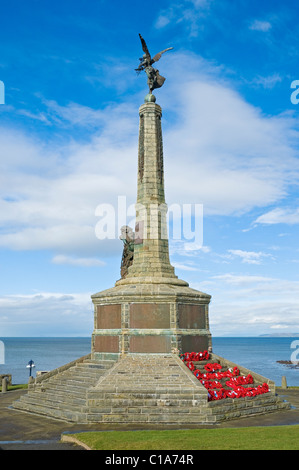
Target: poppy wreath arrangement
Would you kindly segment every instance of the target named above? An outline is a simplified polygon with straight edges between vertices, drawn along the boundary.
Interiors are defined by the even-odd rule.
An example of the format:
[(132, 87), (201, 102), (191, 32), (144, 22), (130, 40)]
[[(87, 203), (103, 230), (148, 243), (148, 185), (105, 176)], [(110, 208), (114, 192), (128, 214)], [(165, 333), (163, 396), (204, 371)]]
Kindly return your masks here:
[[(228, 398), (237, 398), (249, 396), (250, 397), (269, 392), (269, 386), (265, 383), (256, 387), (243, 387), (243, 385), (253, 384), (253, 377), (249, 374), (246, 376), (239, 376), (240, 372), (237, 367), (231, 368), (226, 371), (221, 371), (222, 367), (219, 363), (207, 363), (203, 368), (208, 372), (204, 373), (194, 367), (193, 361), (208, 360), (210, 356), (207, 350), (199, 353), (193, 353), (195, 352), (181, 354), (181, 358), (196, 377), (208, 391), (208, 401), (217, 400)], [(229, 378), (230, 380), (226, 381), (226, 386), (231, 387), (230, 389), (224, 389), (222, 385), (218, 380), (223, 378)]]
[(263, 394), (269, 392), (269, 388), (268, 384), (264, 383), (255, 387), (250, 387), (246, 388), (241, 386), (228, 390), (223, 388), (216, 391), (216, 390), (208, 389), (208, 401), (223, 399), (224, 398), (234, 398), (247, 397), (251, 397)]
[(247, 376), (243, 376), (231, 378), (229, 381), (226, 381), (226, 385), (233, 388), (237, 387), (239, 385), (249, 384), (253, 384), (253, 378), (249, 373)]
[(192, 353), (187, 352), (180, 355), (180, 357), (183, 361), (184, 362), (196, 361), (207, 360), (211, 357), (210, 356), (207, 350), (202, 351), (204, 352), (197, 352), (199, 353), (191, 352)]
[(240, 373), (239, 369), (236, 367), (232, 368), (231, 368), (226, 371), (213, 372), (203, 373), (198, 369), (194, 370), (194, 374), (199, 380), (202, 379), (209, 379), (207, 380), (213, 379), (217, 379), (219, 380), (223, 378), (231, 378), (235, 376), (238, 376)]
[(213, 372), (217, 370), (219, 370), (223, 367), (218, 363), (209, 363), (205, 365), (204, 368), (207, 372)]

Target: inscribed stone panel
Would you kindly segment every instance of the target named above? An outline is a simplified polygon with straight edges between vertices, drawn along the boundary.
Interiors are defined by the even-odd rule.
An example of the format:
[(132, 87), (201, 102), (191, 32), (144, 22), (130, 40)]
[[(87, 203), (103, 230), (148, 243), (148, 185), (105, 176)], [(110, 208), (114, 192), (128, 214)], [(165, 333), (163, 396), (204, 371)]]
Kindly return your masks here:
[(162, 335), (144, 335), (140, 336), (130, 336), (130, 352), (137, 353), (166, 353), (171, 352), (171, 342), (170, 337)]
[(97, 329), (116, 329), (121, 328), (121, 304), (115, 304), (111, 305), (97, 305)]
[(178, 304), (178, 322), (179, 328), (188, 329), (205, 329), (205, 305), (185, 304)]
[(150, 329), (154, 328), (161, 329), (166, 329), (170, 328), (170, 305), (163, 303), (132, 303), (130, 306), (130, 328)]
[(94, 346), (94, 351), (97, 352), (109, 352), (118, 353), (119, 351), (119, 337), (117, 336), (107, 336), (97, 335), (96, 337), (95, 335)]
[(182, 335), (181, 338), (181, 344), (182, 352), (200, 352), (208, 349), (209, 340), (207, 336), (202, 336)]

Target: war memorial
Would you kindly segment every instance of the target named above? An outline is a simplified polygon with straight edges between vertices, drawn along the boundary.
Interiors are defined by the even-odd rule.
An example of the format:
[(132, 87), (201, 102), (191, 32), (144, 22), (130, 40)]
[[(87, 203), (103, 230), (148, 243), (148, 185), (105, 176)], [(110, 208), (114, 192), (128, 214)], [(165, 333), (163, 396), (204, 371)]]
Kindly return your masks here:
[(209, 328), (209, 311), (210, 295), (191, 288), (187, 282), (178, 278), (170, 262), (166, 222), (167, 206), (165, 201), (162, 126), (162, 110), (152, 92), (163, 85), (165, 80), (153, 66), (170, 47), (151, 57), (144, 39), (140, 36), (144, 54), (136, 71), (146, 73), (149, 91), (139, 109), (139, 127), (136, 217), (135, 231), (124, 226), (121, 235), (124, 245), (121, 267), (121, 277), (110, 289), (91, 295), (94, 306), (94, 329), (92, 334), (90, 354), (36, 378), (29, 386), (29, 392), (13, 403), (13, 408), (67, 421), (82, 423), (124, 423), (184, 425), (193, 424), (216, 424), (222, 421), (278, 411), (291, 406), (276, 395), (274, 382), (258, 374), (213, 353), (212, 338)]

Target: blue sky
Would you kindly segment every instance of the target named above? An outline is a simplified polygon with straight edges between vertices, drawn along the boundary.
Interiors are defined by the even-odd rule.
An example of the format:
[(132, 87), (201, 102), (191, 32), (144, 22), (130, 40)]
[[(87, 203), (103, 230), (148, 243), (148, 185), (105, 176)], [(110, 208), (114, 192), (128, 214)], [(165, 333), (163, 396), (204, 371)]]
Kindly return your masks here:
[(12, 1), (1, 5), (0, 78), (5, 86), (5, 104), (0, 105), (1, 170), (0, 179), (0, 336), (90, 336), (93, 328), (93, 311), (90, 295), (113, 286), (118, 277), (123, 244), (118, 240), (99, 240), (94, 233), (99, 218), (95, 214), (99, 204), (108, 203), (117, 208), (118, 196), (126, 197), (127, 207), (136, 201), (138, 110), (147, 92), (146, 77), (133, 72), (142, 53), (138, 32), (144, 36), (152, 54), (172, 45), (174, 50), (165, 54), (157, 66), (167, 82), (155, 94), (163, 110), (163, 126), (166, 200), (168, 204), (203, 204), (203, 246), (170, 239), (170, 257), (178, 275), (193, 287), (211, 294), (210, 326), (214, 336), (252, 336), (299, 331), (299, 257), (298, 234), (299, 216), (298, 193), (299, 160), (298, 105), (291, 102), (292, 82), (299, 79), (298, 64), (299, 8), (294, 1), (196, 0), (137, 2), (95, 0), (33, 1)]

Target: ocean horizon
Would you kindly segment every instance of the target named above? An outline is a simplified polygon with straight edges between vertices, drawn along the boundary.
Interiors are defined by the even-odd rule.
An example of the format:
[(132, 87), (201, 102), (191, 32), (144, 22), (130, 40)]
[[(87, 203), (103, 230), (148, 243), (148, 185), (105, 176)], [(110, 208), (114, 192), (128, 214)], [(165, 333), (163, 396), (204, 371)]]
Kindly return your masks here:
[[(282, 364), (276, 361), (290, 361), (299, 359), (299, 344), (298, 335), (293, 336), (223, 337), (213, 336), (212, 341), (214, 353), (268, 378), (274, 381), (277, 386), (281, 385), (282, 376), (286, 376), (288, 386), (299, 386), (299, 368), (292, 365)], [(0, 374), (8, 373), (12, 375), (12, 382), (15, 384), (28, 382), (29, 375), (28, 362), (33, 359), (35, 365), (32, 375), (36, 377), (36, 371), (49, 371), (90, 353), (91, 349), (91, 337), (59, 337), (0, 337), (4, 357), (0, 358)], [(296, 350), (298, 353), (296, 358)]]

